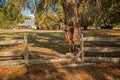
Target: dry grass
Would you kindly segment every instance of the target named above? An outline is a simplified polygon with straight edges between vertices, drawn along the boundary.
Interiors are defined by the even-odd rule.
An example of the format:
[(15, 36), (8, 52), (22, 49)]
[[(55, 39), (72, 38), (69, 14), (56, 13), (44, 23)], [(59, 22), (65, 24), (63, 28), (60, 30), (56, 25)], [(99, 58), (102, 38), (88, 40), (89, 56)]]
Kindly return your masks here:
[[(29, 31), (23, 31), (19, 30), (21, 31), (16, 32), (18, 31), (9, 31), (6, 33), (2, 32), (4, 33), (1, 33), (0, 38), (1, 36), (0, 40), (4, 41), (3, 40), (19, 39), (23, 39), (24, 34), (23, 36), (23, 34), (26, 32), (30, 33), (29, 34), (28, 39), (29, 39), (28, 43), (29, 41), (29, 46), (34, 48), (30, 48), (31, 50), (36, 48), (36, 50), (44, 51), (48, 52), (52, 52), (50, 51), (60, 53), (65, 53), (67, 50), (66, 45), (66, 41), (64, 36), (64, 32), (62, 31), (36, 31), (35, 33), (35, 30)], [(4, 51), (12, 49), (12, 50), (20, 48), (22, 49), (24, 48), (23, 45), (18, 45), (20, 46), (4, 46), (0, 48), (0, 51)]]
[[(93, 65), (89, 66), (82, 67), (68, 68), (56, 68), (55, 66), (66, 64), (72, 64), (73, 62), (69, 63), (57, 63), (33, 65), (25, 66), (26, 65), (14, 66), (0, 66), (0, 80), (120, 80), (120, 63), (94, 63)], [(17, 39), (22, 39), (23, 37), (23, 33), (27, 32), (31, 33), (29, 35), (29, 50), (40, 51), (38, 52), (45, 53), (56, 54), (61, 53), (63, 54), (67, 52), (66, 41), (65, 42), (64, 32), (62, 31), (42, 31), (30, 30), (26, 30), (12, 31), (9, 30), (5, 31), (0, 31), (0, 40)], [(91, 36), (104, 36), (120, 36), (120, 30), (101, 30), (103, 31), (95, 30), (87, 30), (89, 31), (84, 31), (86, 37), (88, 33), (90, 37)], [(20, 44), (22, 45), (1, 46), (0, 47), (0, 52), (5, 51), (21, 49), (25, 48), (24, 47), (24, 45)]]
[[(120, 67), (119, 63), (99, 63), (99, 64), (97, 63), (93, 65), (84, 67), (67, 68), (55, 68), (55, 65), (61, 65), (61, 63), (53, 63), (49, 64), (41, 64), (37, 65), (21, 66), (5, 67), (0, 67), (0, 79), (3, 80), (119, 80), (120, 78)], [(67, 64), (69, 63), (65, 63), (63, 64)]]

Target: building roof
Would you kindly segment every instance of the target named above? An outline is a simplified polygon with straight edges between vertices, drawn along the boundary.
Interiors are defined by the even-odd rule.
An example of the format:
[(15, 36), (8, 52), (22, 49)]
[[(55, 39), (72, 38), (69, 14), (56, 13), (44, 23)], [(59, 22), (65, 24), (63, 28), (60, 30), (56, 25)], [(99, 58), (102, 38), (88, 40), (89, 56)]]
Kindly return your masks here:
[(24, 20), (24, 22), (22, 23), (18, 23), (18, 26), (35, 26), (35, 20)]

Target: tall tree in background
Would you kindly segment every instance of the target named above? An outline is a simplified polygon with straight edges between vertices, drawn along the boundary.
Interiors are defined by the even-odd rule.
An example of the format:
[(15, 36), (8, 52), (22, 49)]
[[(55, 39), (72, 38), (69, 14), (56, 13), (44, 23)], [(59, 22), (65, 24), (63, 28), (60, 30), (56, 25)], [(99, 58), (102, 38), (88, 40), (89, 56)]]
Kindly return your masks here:
[(103, 21), (113, 25), (116, 24), (120, 24), (120, 0), (113, 0), (109, 2), (109, 0), (102, 0), (102, 9), (103, 13), (101, 14), (102, 18)]
[(23, 17), (21, 13), (21, 0), (16, 0), (18, 1), (14, 0), (2, 0), (5, 1), (4, 3), (0, 8), (0, 24), (1, 26), (0, 27), (5, 28), (9, 28), (11, 26), (17, 26), (17, 24), (23, 20)]

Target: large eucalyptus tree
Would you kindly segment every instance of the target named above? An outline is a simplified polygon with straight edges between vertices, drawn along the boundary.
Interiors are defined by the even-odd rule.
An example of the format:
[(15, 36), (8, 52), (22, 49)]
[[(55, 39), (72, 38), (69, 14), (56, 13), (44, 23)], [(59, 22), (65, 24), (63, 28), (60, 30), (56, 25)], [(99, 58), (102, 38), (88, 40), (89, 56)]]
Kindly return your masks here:
[[(37, 13), (33, 12), (38, 15), (37, 16), (37, 17), (41, 17), (43, 15), (47, 16), (47, 18), (48, 18), (56, 22), (57, 21), (62, 21), (65, 25), (66, 26), (65, 30), (66, 38), (68, 42), (69, 50), (70, 52), (75, 53), (77, 50), (80, 44), (80, 39), (81, 31), (80, 26), (82, 25), (82, 21), (79, 12), (79, 8), (81, 5), (83, 1), (84, 1), (86, 7), (90, 17), (91, 14), (91, 19), (92, 17), (96, 28), (98, 28), (99, 25), (98, 24), (102, 18), (101, 19), (101, 14), (104, 14), (103, 7), (104, 9), (103, 5), (106, 5), (102, 3), (106, 0), (31, 0), (34, 2), (34, 8), (36, 12)], [(50, 10), (53, 12), (54, 12), (58, 15), (59, 14), (59, 10), (56, 9), (61, 9), (62, 13), (64, 17), (61, 18), (57, 20), (53, 19), (52, 17), (48, 16), (48, 14)], [(62, 6), (62, 9), (59, 7)], [(109, 0), (107, 1), (109, 4)], [(28, 0), (27, 0), (25, 1), (30, 1)], [(84, 16), (83, 19), (85, 18)], [(60, 20), (63, 19), (65, 20)], [(116, 0), (112, 0), (114, 1)], [(60, 15), (58, 16), (60, 17)]]
[(69, 50), (70, 52), (75, 53), (77, 50), (80, 44), (80, 32), (81, 34), (80, 25), (78, 13), (78, 6), (81, 4), (82, 0), (62, 0), (61, 3), (63, 7), (63, 8), (65, 19), (64, 21), (66, 22), (64, 22), (66, 26), (65, 33), (66, 31), (66, 38), (68, 42)]
[(69, 50), (70, 52), (74, 53), (76, 52), (78, 48), (76, 47), (79, 47), (80, 43), (80, 32), (81, 34), (80, 26), (80, 22), (78, 14), (78, 8), (80, 5), (82, 1), (83, 0), (40, 0), (37, 6), (37, 12), (46, 13), (49, 9), (50, 11), (50, 9), (54, 11), (58, 5), (57, 3), (59, 3), (62, 7), (63, 12), (64, 16), (64, 20), (59, 19), (61, 20), (59, 21), (62, 21), (65, 25), (66, 26), (65, 29), (65, 33), (68, 44)]

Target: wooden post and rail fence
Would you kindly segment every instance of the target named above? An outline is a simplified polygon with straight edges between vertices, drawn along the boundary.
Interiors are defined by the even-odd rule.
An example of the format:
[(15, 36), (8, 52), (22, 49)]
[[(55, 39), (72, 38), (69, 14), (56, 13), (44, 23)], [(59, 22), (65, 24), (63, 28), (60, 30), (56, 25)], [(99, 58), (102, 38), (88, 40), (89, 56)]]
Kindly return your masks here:
[[(108, 62), (119, 62), (120, 61), (120, 57), (116, 58), (117, 57), (85, 57), (85, 52), (90, 52), (90, 53), (94, 52), (95, 54), (95, 52), (100, 53), (108, 53), (113, 52), (111, 53), (118, 52), (119, 52), (120, 55), (120, 41), (120, 37), (101, 37), (103, 36), (99, 37), (100, 36), (96, 37), (91, 36), (93, 37), (84, 37), (83, 33), (82, 35), (82, 39), (81, 44), (82, 49), (81, 53), (82, 51), (81, 56), (82, 62), (86, 61), (84, 62), (88, 61), (86, 62), (95, 62), (99, 61)], [(100, 47), (93, 46), (88, 46), (90, 47), (85, 46), (86, 41), (87, 42), (95, 42), (100, 43), (105, 42), (102, 44), (101, 45)], [(103, 44), (106, 42), (119, 42), (119, 43), (115, 45), (119, 45), (119, 46), (115, 47), (109, 46), (105, 47), (103, 47), (107, 45)], [(92, 45), (92, 43), (90, 44)], [(111, 44), (112, 46), (112, 43)]]
[[(4, 41), (0, 41), (0, 45), (18, 44), (24, 43), (22, 44), (24, 44), (24, 48), (23, 50), (19, 50), (4, 52), (0, 52), (0, 57), (14, 56), (14, 57), (22, 55), (24, 59), (14, 60), (8, 60), (0, 61), (0, 65), (12, 65), (27, 64), (25, 65), (32, 64), (46, 63), (55, 62), (60, 62), (71, 61), (74, 59), (72, 58), (65, 58), (67, 57), (56, 59), (45, 59), (47, 60), (41, 59), (29, 59), (28, 41), (28, 37), (29, 35), (30, 34), (26, 33), (24, 35), (24, 40), (14, 40)], [(102, 47), (104, 46), (100, 47), (86, 47), (85, 44), (86, 42), (93, 41), (97, 41), (99, 42), (104, 41), (108, 42), (107, 41), (113, 42), (118, 41), (118, 42), (120, 41), (120, 37), (84, 37), (83, 33), (82, 35), (81, 48), (81, 58), (77, 59), (78, 62), (96, 62), (101, 61), (105, 62), (103, 61), (108, 62), (120, 62), (120, 57), (115, 58), (117, 57), (85, 57), (84, 55), (86, 51), (91, 52), (113, 52), (115, 51), (120, 52), (120, 48), (119, 46), (117, 47)]]

